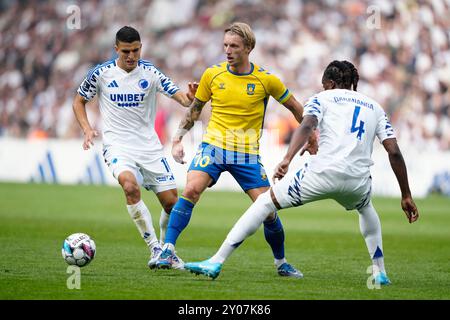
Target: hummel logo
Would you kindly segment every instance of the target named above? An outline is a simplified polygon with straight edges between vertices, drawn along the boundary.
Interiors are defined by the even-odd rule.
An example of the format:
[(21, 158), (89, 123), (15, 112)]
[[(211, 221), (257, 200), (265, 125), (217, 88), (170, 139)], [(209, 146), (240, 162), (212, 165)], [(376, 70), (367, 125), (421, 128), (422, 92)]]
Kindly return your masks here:
[(223, 83), (219, 83), (219, 89), (225, 89), (225, 84)]
[(115, 80), (113, 80), (107, 87), (113, 88), (112, 87), (118, 88), (119, 87)]

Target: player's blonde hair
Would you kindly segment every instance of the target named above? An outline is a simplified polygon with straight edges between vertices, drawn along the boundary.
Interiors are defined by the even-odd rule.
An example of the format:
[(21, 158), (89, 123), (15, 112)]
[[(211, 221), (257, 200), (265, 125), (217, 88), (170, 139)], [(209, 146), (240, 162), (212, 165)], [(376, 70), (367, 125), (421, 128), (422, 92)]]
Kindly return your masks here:
[(256, 42), (255, 36), (251, 28), (248, 24), (241, 22), (233, 22), (229, 27), (224, 30), (224, 34), (229, 32), (235, 34), (239, 36), (243, 39), (244, 45), (252, 50), (254, 49)]

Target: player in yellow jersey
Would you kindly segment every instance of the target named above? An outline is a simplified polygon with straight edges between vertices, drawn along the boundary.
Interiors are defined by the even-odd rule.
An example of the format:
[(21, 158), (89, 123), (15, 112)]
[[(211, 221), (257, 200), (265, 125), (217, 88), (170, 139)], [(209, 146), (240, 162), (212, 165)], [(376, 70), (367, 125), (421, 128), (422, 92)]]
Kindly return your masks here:
[[(184, 163), (184, 153), (181, 141), (185, 133), (190, 130), (199, 116), (204, 105), (211, 99), (212, 113), (201, 145), (189, 168), (185, 190), (171, 212), (163, 251), (157, 263), (158, 268), (171, 268), (176, 240), (189, 221), (193, 208), (206, 188), (215, 184), (222, 172), (228, 171), (254, 202), (260, 194), (269, 189), (270, 184), (259, 156), (259, 141), (261, 134), (268, 100), (271, 96), (291, 111), (299, 123), (302, 121), (303, 107), (277, 77), (249, 60), (249, 55), (255, 45), (255, 37), (250, 27), (244, 23), (234, 23), (224, 31), (224, 51), (228, 61), (209, 67), (202, 76), (194, 99), (173, 140), (172, 154), (177, 162)], [(302, 277), (301, 273), (286, 261), (284, 251), (284, 231), (279, 217), (274, 211), (264, 223), (264, 234), (273, 251), (278, 272), (281, 276)], [(317, 144), (314, 139), (307, 150), (313, 153), (317, 150)]]

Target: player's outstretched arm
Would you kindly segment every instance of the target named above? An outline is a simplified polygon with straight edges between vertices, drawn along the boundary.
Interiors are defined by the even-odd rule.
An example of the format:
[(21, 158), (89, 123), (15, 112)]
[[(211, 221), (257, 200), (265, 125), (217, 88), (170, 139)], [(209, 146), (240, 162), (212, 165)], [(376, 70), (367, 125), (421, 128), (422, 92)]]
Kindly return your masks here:
[(305, 144), (313, 133), (318, 123), (317, 117), (308, 115), (304, 117), (304, 118), (300, 126), (295, 131), (293, 135), (286, 154), (284, 158), (277, 166), (274, 173), (273, 180), (283, 178), (288, 171), (289, 165), (293, 158), (300, 150)]
[(395, 174), (401, 190), (402, 197), (401, 204), (402, 208), (406, 215), (410, 223), (415, 222), (419, 217), (419, 213), (417, 208), (412, 198), (409, 186), (406, 166), (401, 152), (395, 138), (390, 138), (383, 141), (383, 145), (385, 149), (388, 153), (391, 167)]
[(88, 150), (94, 144), (93, 139), (98, 136), (98, 132), (92, 128), (88, 120), (86, 109), (86, 100), (79, 94), (77, 94), (74, 99), (73, 106), (73, 110), (76, 118), (78, 122), (84, 133), (84, 137), (83, 148), (84, 150)]
[(184, 160), (184, 151), (182, 146), (181, 141), (183, 137), (193, 126), (196, 120), (198, 119), (205, 104), (205, 102), (201, 101), (196, 98), (194, 99), (189, 108), (189, 109), (180, 123), (179, 127), (175, 135), (172, 140), (173, 143), (172, 148), (172, 155), (175, 161), (182, 164), (186, 163)]
[(304, 109), (301, 103), (300, 103), (292, 94), (287, 101), (283, 103), (283, 107), (284, 105), (294, 116), (300, 125), (303, 119), (303, 111)]
[(189, 107), (193, 101), (198, 87), (198, 83), (196, 82), (189, 82), (188, 85), (188, 92), (186, 93), (184, 92), (178, 91), (171, 97), (180, 104), (185, 107)]
[[(303, 113), (304, 109), (301, 103), (292, 95), (287, 101), (282, 104), (294, 115), (294, 116), (300, 125), (302, 123), (303, 119)], [(311, 154), (316, 154), (318, 150), (318, 142), (316, 134), (312, 134), (308, 140), (306, 145), (301, 149), (301, 151), (300, 155), (303, 155), (304, 152), (307, 151)]]

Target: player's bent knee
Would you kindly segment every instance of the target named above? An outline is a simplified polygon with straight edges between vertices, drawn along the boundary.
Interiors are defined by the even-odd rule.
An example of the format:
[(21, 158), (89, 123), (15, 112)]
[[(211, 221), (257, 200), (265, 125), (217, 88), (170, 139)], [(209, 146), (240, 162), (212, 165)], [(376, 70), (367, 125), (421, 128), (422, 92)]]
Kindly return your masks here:
[(184, 197), (194, 202), (195, 204), (199, 199), (201, 194), (201, 190), (197, 186), (187, 185), (184, 191), (183, 192), (183, 197)]
[(137, 183), (127, 180), (122, 183), (122, 187), (127, 197), (140, 197), (140, 189)]

